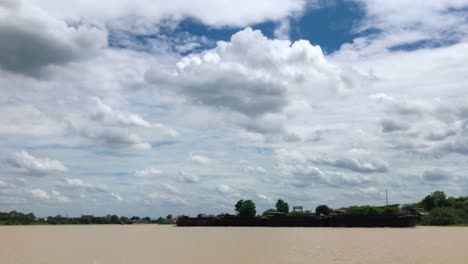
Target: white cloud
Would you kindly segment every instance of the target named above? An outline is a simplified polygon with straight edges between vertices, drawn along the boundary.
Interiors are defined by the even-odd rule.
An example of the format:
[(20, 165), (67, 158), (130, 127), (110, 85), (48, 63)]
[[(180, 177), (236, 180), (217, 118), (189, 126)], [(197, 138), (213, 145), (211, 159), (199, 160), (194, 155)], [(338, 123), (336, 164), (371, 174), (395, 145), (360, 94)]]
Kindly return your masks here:
[(80, 189), (93, 193), (103, 193), (107, 192), (107, 187), (102, 185), (93, 184), (85, 183), (82, 179), (74, 178), (66, 178), (59, 182), (58, 181), (58, 186), (66, 188), (75, 189)]
[(200, 177), (196, 175), (192, 174), (188, 174), (182, 171), (179, 171), (179, 175), (181, 176), (181, 180), (184, 182), (189, 183), (196, 183), (200, 181)]
[(118, 201), (123, 201), (123, 199), (120, 195), (113, 193), (111, 193), (111, 196)]
[(223, 184), (221, 184), (217, 186), (217, 190), (221, 193), (227, 194), (228, 193), (232, 193), (234, 191), (230, 186)]
[(62, 65), (77, 60), (88, 58), (97, 53), (99, 49), (107, 45), (107, 32), (92, 26), (82, 25), (75, 27), (68, 26), (64, 21), (58, 20), (51, 17), (38, 8), (29, 6), (25, 1), (15, 7), (0, 7), (0, 67), (8, 71), (27, 75), (38, 76), (49, 66), (54, 65)]
[(151, 149), (152, 145), (136, 133), (130, 132), (126, 129), (119, 128), (105, 127), (96, 126), (92, 124), (84, 123), (76, 123), (68, 122), (68, 130), (71, 135), (79, 136), (101, 146), (113, 149), (123, 149), (144, 150)]
[(198, 154), (194, 154), (196, 155), (191, 155), (190, 160), (193, 163), (200, 165), (205, 165), (203, 166), (209, 165), (214, 163), (214, 160), (204, 155)]
[(93, 97), (95, 98), (91, 98), (92, 104), (94, 106), (91, 111), (90, 116), (91, 119), (96, 121), (105, 125), (116, 126), (139, 126), (148, 128), (152, 127), (150, 123), (142, 118), (138, 115), (132, 113), (116, 111), (108, 105), (104, 104), (98, 97)]
[(45, 191), (41, 189), (34, 189), (30, 190), (30, 193), (36, 198), (44, 200), (50, 200), (51, 198), (49, 194)]
[(258, 194), (257, 197), (267, 202), (272, 203), (275, 201), (271, 198), (263, 194)]
[(316, 167), (309, 165), (295, 165), (281, 165), (282, 174), (286, 176), (291, 184), (296, 187), (305, 187), (309, 186), (313, 184), (322, 184), (334, 187), (353, 186), (360, 186), (365, 185), (369, 183), (369, 178), (358, 174), (354, 174), (338, 172), (325, 172)]
[(72, 200), (68, 197), (55, 190), (53, 190), (52, 193), (55, 199), (60, 203), (67, 203), (71, 201)]
[(317, 164), (322, 164), (353, 171), (360, 173), (384, 173), (388, 171), (389, 167), (387, 163), (381, 160), (375, 158), (365, 157), (354, 157), (349, 153), (349, 157), (345, 157), (339, 158), (335, 160), (323, 159), (319, 158), (317, 159), (311, 159), (310, 161)]
[(126, 25), (128, 27), (137, 29), (154, 27), (161, 21), (168, 18), (178, 20), (187, 17), (195, 18), (205, 24), (216, 27), (227, 26), (244, 26), (265, 21), (278, 20), (303, 10), (306, 1), (302, 0), (277, 0), (273, 6), (268, 0), (258, 0), (254, 2), (242, 0), (235, 2), (224, 0), (197, 0), (188, 2), (181, 0), (177, 0), (169, 2), (161, 0), (139, 0), (138, 2), (127, 0), (110, 1), (106, 0), (96, 2), (88, 0), (71, 0), (66, 3), (56, 0), (40, 0), (34, 2), (40, 7), (46, 10), (57, 17), (61, 18), (78, 20), (80, 18), (108, 22), (116, 26)]
[(114, 109), (108, 105), (104, 104), (98, 97), (95, 97), (90, 100), (92, 100), (93, 108), (90, 114), (91, 119), (104, 125), (113, 126), (125, 126), (123, 127), (131, 126), (142, 127), (152, 129), (157, 132), (164, 136), (172, 137), (176, 137), (178, 135), (177, 131), (164, 125), (160, 123), (156, 123), (152, 124), (138, 115), (133, 113), (122, 111), (118, 111)]
[(139, 170), (135, 172), (135, 176), (142, 177), (158, 177), (162, 175), (162, 171), (155, 168), (146, 168), (148, 169), (140, 170)]
[(60, 161), (47, 158), (37, 158), (31, 155), (27, 151), (22, 150), (21, 152), (15, 153), (7, 158), (6, 160), (8, 164), (22, 172), (29, 174), (36, 175), (43, 175), (53, 173), (60, 173), (67, 172), (68, 168), (63, 165)]
[(289, 19), (282, 19), (277, 26), (274, 31), (274, 35), (276, 39), (289, 39), (290, 32), (291, 28)]
[(177, 91), (188, 98), (190, 102), (196, 105), (203, 105), (217, 110), (222, 109), (234, 114), (240, 126), (257, 133), (282, 132), (282, 125), (286, 120), (284, 109), (296, 100), (304, 100), (304, 96), (309, 97), (324, 95), (335, 92), (340, 93), (348, 93), (356, 87), (362, 84), (367, 78), (349, 68), (343, 69), (327, 61), (320, 47), (311, 45), (308, 41), (302, 40), (292, 43), (287, 40), (273, 40), (266, 38), (260, 31), (247, 28), (233, 35), (230, 42), (218, 42), (217, 47), (199, 54), (193, 54), (184, 58), (178, 63), (175, 73), (171, 74), (158, 69), (148, 72), (147, 78), (149, 82), (171, 91)]
[(248, 171), (260, 174), (266, 174), (267, 172), (268, 171), (264, 168), (260, 166), (255, 167), (251, 166), (247, 166), (247, 171)]

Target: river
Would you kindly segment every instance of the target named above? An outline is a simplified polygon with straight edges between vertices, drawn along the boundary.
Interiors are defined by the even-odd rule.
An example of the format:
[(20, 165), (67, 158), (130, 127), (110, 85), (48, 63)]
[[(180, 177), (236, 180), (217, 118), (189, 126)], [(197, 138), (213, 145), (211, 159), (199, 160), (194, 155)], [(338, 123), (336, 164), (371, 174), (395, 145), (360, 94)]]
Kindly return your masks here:
[(81, 225), (77, 226), (0, 226), (0, 264), (134, 264), (157, 263), (197, 264), (226, 263), (244, 264), (249, 263), (316, 263), (320, 264), (339, 263), (418, 264), (437, 263), (464, 264), (468, 263), (468, 227), (458, 227), (375, 228), (291, 228), (247, 227), (181, 227), (150, 225)]

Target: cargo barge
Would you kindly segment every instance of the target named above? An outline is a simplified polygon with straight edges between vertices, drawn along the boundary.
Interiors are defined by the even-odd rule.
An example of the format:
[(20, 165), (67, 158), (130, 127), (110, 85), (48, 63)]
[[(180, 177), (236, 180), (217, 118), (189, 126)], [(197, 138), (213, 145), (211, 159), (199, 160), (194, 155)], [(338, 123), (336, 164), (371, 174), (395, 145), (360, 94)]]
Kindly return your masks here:
[(413, 227), (420, 221), (420, 215), (409, 213), (400, 213), (402, 214), (382, 215), (369, 215), (347, 214), (341, 214), (324, 216), (310, 215), (300, 216), (278, 215), (259, 217), (246, 217), (227, 215), (228, 216), (206, 217), (192, 217), (182, 216), (177, 219), (176, 226), (246, 226), (285, 227)]

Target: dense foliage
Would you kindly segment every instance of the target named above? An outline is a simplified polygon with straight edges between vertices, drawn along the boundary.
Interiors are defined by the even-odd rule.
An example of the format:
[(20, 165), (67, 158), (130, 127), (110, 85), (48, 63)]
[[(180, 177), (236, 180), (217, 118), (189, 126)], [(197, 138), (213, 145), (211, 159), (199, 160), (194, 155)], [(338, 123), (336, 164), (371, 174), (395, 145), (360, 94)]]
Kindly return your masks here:
[(26, 214), (14, 211), (12, 211), (8, 213), (4, 213), (0, 212), (0, 224), (3, 225), (26, 225), (33, 224), (36, 218), (34, 214), (32, 213)]
[(467, 213), (463, 210), (450, 207), (439, 207), (432, 209), (428, 216), (422, 217), (421, 224), (426, 225), (445, 225), (464, 224), (468, 223)]
[(128, 218), (124, 216), (120, 217), (116, 215), (109, 215), (101, 217), (90, 216), (84, 217), (67, 217), (59, 215), (54, 216), (50, 216), (42, 218), (37, 218), (33, 213), (25, 214), (20, 212), (12, 211), (10, 212), (0, 212), (0, 225), (24, 225), (39, 224), (59, 225), (66, 224), (70, 225), (79, 224), (129, 224), (137, 222), (142, 223), (160, 223), (164, 224), (169, 223), (173, 223), (172, 218), (161, 218), (161, 217), (157, 220), (153, 220), (147, 216), (142, 218), (135, 216)]
[(315, 211), (317, 215), (327, 215), (331, 213), (333, 211), (326, 205), (321, 205), (317, 206)]
[(252, 200), (240, 200), (236, 203), (235, 208), (235, 209), (239, 216), (252, 217), (254, 217), (256, 214), (256, 207)]
[(344, 208), (341, 208), (348, 214), (356, 214), (375, 215), (396, 214), (400, 211), (399, 205), (394, 205), (384, 206), (380, 207), (367, 205), (363, 206), (352, 206)]
[(281, 212), (287, 214), (289, 211), (289, 207), (288, 203), (285, 202), (281, 199), (279, 199), (276, 204), (276, 211)]

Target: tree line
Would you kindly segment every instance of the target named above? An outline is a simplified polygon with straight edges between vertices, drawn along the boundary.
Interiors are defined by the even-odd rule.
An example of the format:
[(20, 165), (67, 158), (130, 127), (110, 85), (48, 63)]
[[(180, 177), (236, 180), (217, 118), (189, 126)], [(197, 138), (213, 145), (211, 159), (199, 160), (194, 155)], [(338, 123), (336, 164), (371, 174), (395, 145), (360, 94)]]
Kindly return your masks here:
[[(289, 204), (280, 198), (276, 203), (275, 207), (265, 211), (260, 215), (265, 216), (276, 214), (292, 215), (327, 215), (335, 211), (340, 211), (350, 214), (365, 214), (369, 215), (390, 214), (395, 214), (401, 211), (412, 211), (424, 209), (427, 213), (422, 218), (421, 225), (468, 225), (468, 196), (454, 197), (447, 197), (445, 193), (441, 191), (435, 191), (425, 197), (419, 202), (402, 206), (398, 204), (383, 206), (369, 206), (371, 205), (342, 207), (335, 210), (326, 205), (320, 205), (316, 207), (314, 212), (306, 210), (304, 211), (290, 211)], [(147, 216), (142, 218), (135, 216), (129, 218), (124, 216), (110, 215), (99, 217), (91, 216), (70, 218), (59, 215), (42, 218), (38, 218), (32, 213), (23, 213), (15, 211), (9, 212), (0, 212), (0, 225), (16, 225), (49, 224), (55, 225), (64, 224), (124, 224), (141, 223), (174, 224), (173, 216), (169, 215), (153, 219)], [(258, 216), (255, 203), (251, 200), (240, 200), (235, 204), (234, 208), (238, 216), (251, 217)]]
[[(315, 212), (306, 210), (297, 212), (289, 210), (289, 204), (280, 198), (274, 208), (268, 209), (260, 215), (265, 216), (276, 214), (292, 215), (328, 215), (334, 211), (350, 214), (371, 215), (391, 215), (406, 211), (416, 211), (423, 214), (421, 221), (421, 225), (468, 225), (468, 196), (452, 197), (447, 197), (445, 193), (441, 191), (435, 191), (425, 197), (420, 201), (416, 203), (400, 206), (399, 204), (395, 204), (384, 206), (373, 206), (369, 205), (344, 207), (333, 209), (326, 205), (320, 205), (316, 207)], [(235, 210), (239, 216), (252, 217), (257, 215), (255, 203), (250, 200), (239, 200), (235, 206)]]
[(134, 216), (130, 217), (113, 215), (108, 215), (100, 217), (96, 216), (68, 217), (59, 215), (41, 218), (37, 218), (32, 212), (27, 214), (15, 211), (10, 212), (0, 212), (0, 225), (42, 225), (60, 225), (64, 224), (68, 225), (85, 224), (130, 224), (137, 223), (170, 224), (174, 224), (173, 218), (170, 214), (165, 217), (161, 217), (153, 219), (147, 216), (145, 217)]

